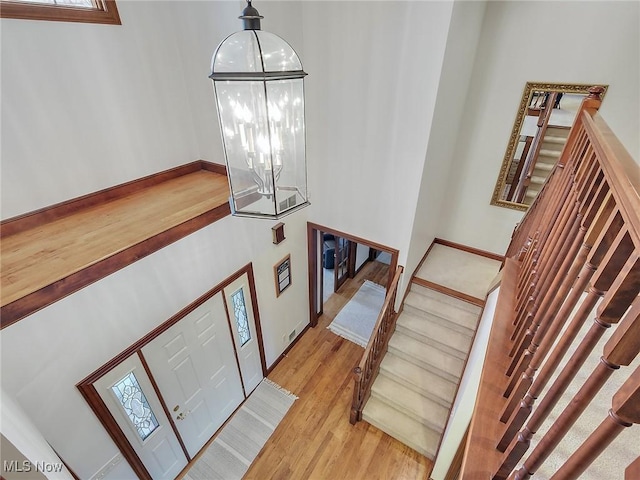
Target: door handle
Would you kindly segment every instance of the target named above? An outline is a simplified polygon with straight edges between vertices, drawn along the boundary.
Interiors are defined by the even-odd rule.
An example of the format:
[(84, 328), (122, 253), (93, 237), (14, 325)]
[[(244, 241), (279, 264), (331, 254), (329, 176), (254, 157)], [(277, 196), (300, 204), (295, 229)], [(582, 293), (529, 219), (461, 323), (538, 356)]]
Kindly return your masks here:
[(178, 420), (183, 420), (189, 415), (191, 411), (189, 410), (186, 412), (182, 412), (175, 418)]

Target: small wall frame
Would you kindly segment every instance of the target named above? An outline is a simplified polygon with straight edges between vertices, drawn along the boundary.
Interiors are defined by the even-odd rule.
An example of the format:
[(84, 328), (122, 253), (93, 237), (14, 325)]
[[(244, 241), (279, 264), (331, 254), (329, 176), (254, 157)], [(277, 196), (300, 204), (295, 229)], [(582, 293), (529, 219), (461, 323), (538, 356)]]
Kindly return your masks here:
[(276, 293), (276, 297), (279, 297), (285, 289), (286, 290), (291, 284), (291, 264), (290, 255), (288, 255), (285, 257), (274, 266), (274, 272)]

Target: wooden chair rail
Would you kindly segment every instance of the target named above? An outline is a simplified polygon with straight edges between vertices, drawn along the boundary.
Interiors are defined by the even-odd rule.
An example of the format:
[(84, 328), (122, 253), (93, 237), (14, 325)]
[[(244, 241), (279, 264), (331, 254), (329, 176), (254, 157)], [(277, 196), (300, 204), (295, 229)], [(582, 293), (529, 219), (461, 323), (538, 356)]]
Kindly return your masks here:
[[(491, 478), (495, 480), (520, 480), (529, 478), (542, 466), (615, 371), (627, 380), (613, 397), (610, 410), (602, 422), (554, 475), (553, 480), (578, 478), (620, 432), (640, 421), (640, 367), (631, 373), (625, 371), (640, 351), (640, 169), (597, 112), (602, 89), (594, 86), (582, 105), (559, 160), (540, 193), (514, 232), (506, 255), (505, 271), (482, 375), (480, 389), (470, 429), (468, 447), (463, 463), (462, 478)], [(600, 361), (571, 400), (530, 452), (531, 441), (591, 355), (600, 355)], [(608, 329), (613, 330), (600, 353), (595, 351), (596, 345)], [(571, 346), (573, 353), (562, 369), (558, 369)]]
[(372, 335), (358, 365), (354, 369), (354, 379), (355, 383), (352, 406), (350, 413), (350, 421), (353, 425), (362, 419), (362, 411), (370, 393), (372, 385), (377, 375), (378, 369), (386, 351), (389, 340), (395, 329), (395, 323), (398, 313), (394, 310), (400, 278), (403, 271), (403, 266), (398, 266), (385, 298), (381, 311), (374, 327)]

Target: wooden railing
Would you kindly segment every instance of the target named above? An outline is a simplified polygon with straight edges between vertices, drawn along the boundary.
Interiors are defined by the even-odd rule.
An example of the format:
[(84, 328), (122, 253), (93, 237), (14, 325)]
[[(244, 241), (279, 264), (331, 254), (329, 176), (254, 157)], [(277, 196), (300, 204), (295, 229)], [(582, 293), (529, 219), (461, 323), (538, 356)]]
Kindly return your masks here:
[(367, 400), (370, 395), (372, 385), (377, 375), (382, 360), (386, 352), (389, 340), (395, 329), (395, 324), (398, 314), (394, 309), (400, 277), (403, 271), (403, 266), (398, 266), (391, 284), (388, 290), (380, 313), (367, 346), (359, 363), (354, 369), (354, 377), (355, 381), (353, 399), (350, 415), (350, 422), (354, 424), (362, 419), (362, 411)]
[(533, 141), (531, 148), (526, 156), (524, 162), (523, 168), (517, 181), (515, 196), (516, 203), (523, 203), (526, 192), (531, 182), (531, 178), (535, 169), (542, 146), (544, 137), (545, 137), (558, 92), (552, 92), (546, 99), (540, 111), (537, 123), (538, 129)]
[[(557, 165), (523, 220), (516, 229), (507, 252), (502, 285), (497, 306), (461, 478), (529, 479), (552, 453), (613, 373), (626, 381), (611, 400), (611, 407), (601, 423), (555, 473), (553, 479), (577, 479), (621, 431), (640, 421), (640, 367), (630, 374), (623, 369), (637, 357), (640, 347), (640, 169), (598, 114), (602, 89), (594, 86), (584, 101)], [(532, 451), (528, 452), (535, 434), (552, 411), (605, 332), (617, 324), (603, 347), (600, 361), (579, 390)], [(574, 352), (561, 370), (556, 371), (572, 345)], [(593, 322), (585, 335), (578, 334), (591, 317)], [(554, 382), (535, 406), (552, 377)]]

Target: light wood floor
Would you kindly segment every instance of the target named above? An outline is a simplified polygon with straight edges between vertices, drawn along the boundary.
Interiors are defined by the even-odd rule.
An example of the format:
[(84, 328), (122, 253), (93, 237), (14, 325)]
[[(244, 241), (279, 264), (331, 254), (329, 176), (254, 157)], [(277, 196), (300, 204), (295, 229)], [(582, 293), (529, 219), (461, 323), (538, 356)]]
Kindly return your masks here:
[(353, 278), (343, 285), (339, 293), (334, 295), (326, 302), (317, 327), (309, 329), (268, 377), (299, 397), (245, 475), (244, 479), (320, 479), (395, 479), (426, 479), (433, 465), (430, 460), (365, 422), (360, 422), (353, 427), (349, 422), (349, 413), (353, 391), (352, 369), (356, 366), (363, 352), (362, 348), (330, 332), (326, 327), (366, 279), (382, 284), (386, 282), (388, 266), (379, 262), (370, 262)]

